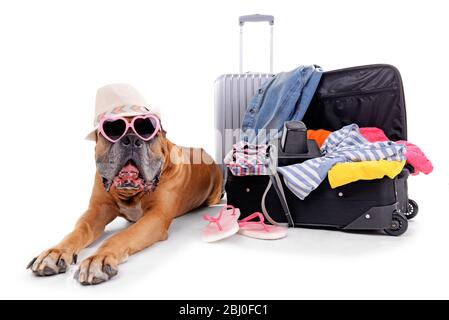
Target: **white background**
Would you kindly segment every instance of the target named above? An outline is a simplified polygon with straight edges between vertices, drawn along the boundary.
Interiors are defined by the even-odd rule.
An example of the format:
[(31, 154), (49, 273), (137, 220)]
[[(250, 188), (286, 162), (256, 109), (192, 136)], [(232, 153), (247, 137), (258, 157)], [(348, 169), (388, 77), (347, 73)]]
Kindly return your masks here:
[[(449, 298), (447, 231), (449, 227), (448, 196), (448, 86), (447, 1), (322, 1), (240, 1), (130, 1), (14, 1), (0, 2), (0, 73), (1, 147), (0, 298), (280, 298)], [(82, 287), (72, 279), (74, 267), (66, 274), (48, 278), (37, 278), (24, 268), (31, 258), (59, 241), (71, 228), (88, 203), (95, 168), (93, 143), (82, 140), (92, 126), (96, 88), (111, 82), (127, 82), (138, 88), (150, 103), (162, 109), (162, 121), (170, 139), (178, 144), (203, 147), (213, 154), (213, 82), (218, 75), (238, 71), (238, 15), (254, 13), (275, 15), (275, 71), (290, 70), (301, 64), (317, 63), (327, 70), (371, 63), (388, 63), (397, 66), (402, 73), (408, 109), (409, 140), (422, 147), (435, 165), (434, 174), (409, 178), (410, 196), (420, 204), (420, 214), (402, 237), (301, 229), (291, 230), (286, 240), (265, 242), (237, 236), (214, 245), (202, 243), (199, 234), (204, 224), (200, 215), (215, 212), (217, 208), (198, 211), (173, 222), (169, 239), (131, 258), (120, 267), (119, 275), (110, 282), (94, 287)], [(267, 64), (266, 46), (267, 28), (260, 26), (248, 28), (252, 41), (246, 41), (245, 70), (265, 71)], [(117, 221), (108, 228), (108, 233), (126, 226), (125, 222)], [(96, 245), (80, 254), (81, 260), (93, 252)]]

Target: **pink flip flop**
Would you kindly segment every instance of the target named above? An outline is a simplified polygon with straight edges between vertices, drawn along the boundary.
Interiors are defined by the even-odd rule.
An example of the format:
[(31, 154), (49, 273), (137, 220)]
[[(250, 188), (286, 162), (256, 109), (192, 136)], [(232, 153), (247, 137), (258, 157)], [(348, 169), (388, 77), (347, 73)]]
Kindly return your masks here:
[(239, 231), (239, 226), (238, 219), (240, 215), (240, 210), (235, 208), (231, 205), (227, 205), (222, 208), (217, 216), (212, 217), (207, 214), (203, 216), (203, 220), (209, 221), (209, 223), (202, 232), (202, 239), (206, 242), (213, 242), (221, 240), (229, 237), (235, 234)]
[[(267, 240), (274, 240), (284, 238), (287, 234), (288, 227), (273, 225), (268, 225), (264, 223), (264, 216), (260, 212), (256, 212), (239, 221), (239, 229), (238, 233), (242, 235), (258, 239)], [(259, 221), (249, 221), (255, 218), (259, 218)]]

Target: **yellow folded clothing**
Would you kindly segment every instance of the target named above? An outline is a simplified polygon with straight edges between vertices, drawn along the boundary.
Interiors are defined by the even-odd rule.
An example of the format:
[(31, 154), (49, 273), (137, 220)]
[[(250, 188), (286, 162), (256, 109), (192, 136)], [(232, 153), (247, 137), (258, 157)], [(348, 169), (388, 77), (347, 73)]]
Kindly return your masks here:
[(377, 161), (345, 162), (336, 164), (328, 173), (328, 179), (332, 188), (334, 188), (360, 180), (368, 180), (379, 179), (387, 176), (392, 179), (396, 177), (400, 173), (404, 166), (406, 161), (397, 161), (379, 160)]

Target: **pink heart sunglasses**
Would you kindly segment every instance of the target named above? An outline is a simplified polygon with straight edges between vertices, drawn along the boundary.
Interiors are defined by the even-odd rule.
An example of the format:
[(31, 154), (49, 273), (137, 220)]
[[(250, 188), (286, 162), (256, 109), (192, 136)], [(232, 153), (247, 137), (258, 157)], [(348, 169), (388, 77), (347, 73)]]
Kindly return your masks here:
[(98, 129), (100, 134), (110, 142), (114, 143), (121, 139), (127, 132), (130, 127), (136, 135), (144, 141), (148, 141), (155, 137), (160, 130), (160, 124), (159, 119), (155, 116), (150, 114), (148, 115), (141, 115), (133, 117), (130, 123), (126, 118), (119, 116), (107, 116), (101, 119), (99, 125)]

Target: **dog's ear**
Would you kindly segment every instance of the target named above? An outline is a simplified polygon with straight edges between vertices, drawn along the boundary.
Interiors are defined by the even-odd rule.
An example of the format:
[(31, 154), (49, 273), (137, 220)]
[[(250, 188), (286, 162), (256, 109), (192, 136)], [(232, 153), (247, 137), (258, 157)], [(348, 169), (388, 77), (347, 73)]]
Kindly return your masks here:
[(167, 132), (163, 129), (162, 123), (160, 119), (161, 118), (158, 118), (159, 120), (160, 129), (161, 131), (164, 135), (165, 136)]

